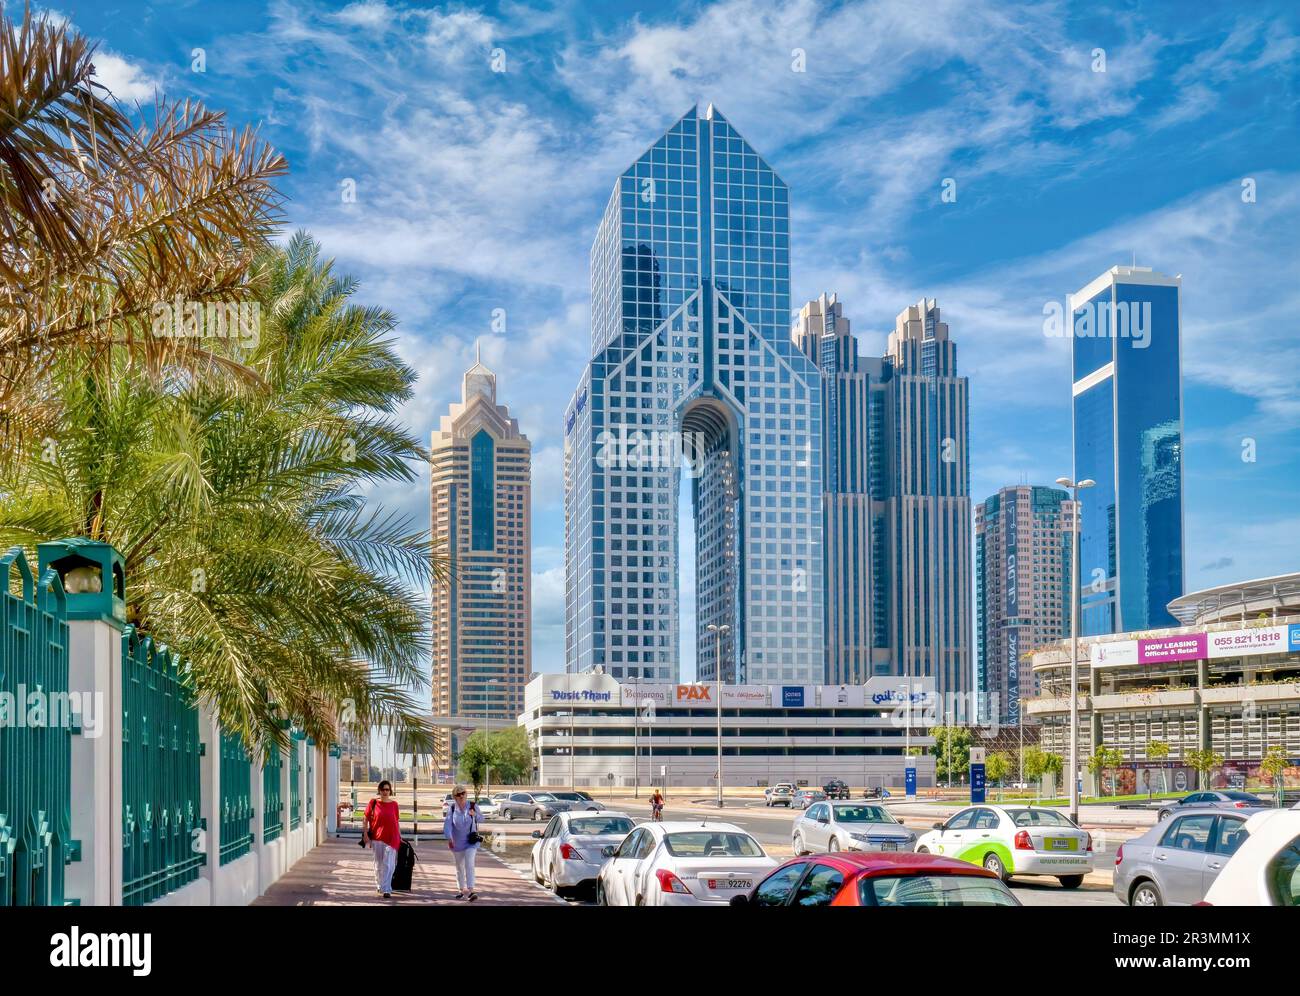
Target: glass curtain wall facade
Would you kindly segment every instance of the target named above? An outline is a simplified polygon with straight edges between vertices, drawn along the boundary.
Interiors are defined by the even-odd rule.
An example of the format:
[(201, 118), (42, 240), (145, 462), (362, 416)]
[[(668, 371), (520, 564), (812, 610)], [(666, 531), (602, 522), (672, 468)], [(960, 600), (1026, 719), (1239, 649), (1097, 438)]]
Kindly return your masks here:
[(1093, 478), (1098, 485), (1081, 493), (1081, 634), (1096, 635), (1174, 625), (1166, 605), (1183, 593), (1182, 436), (1180, 316), (1180, 280), (1144, 268), (1116, 266), (1071, 297), (1075, 479)]
[(806, 302), (797, 317), (792, 334), (796, 346), (818, 365), (822, 378), (824, 561), (826, 648), (826, 679), (830, 683), (861, 684), (873, 675), (893, 674), (885, 615), (888, 606), (887, 559), (881, 545), (886, 537), (886, 499), (883, 361), (862, 356), (837, 295)]
[(730, 627), (722, 644), (722, 676), (731, 683), (817, 681), (823, 674), (821, 458), (821, 397), (817, 369), (789, 342), (789, 200), (787, 186), (715, 109), (687, 112), (617, 180), (592, 248), (592, 356), (565, 414), (566, 552), (566, 668), (576, 671), (602, 665), (615, 679), (679, 680), (679, 495), (683, 473), (690, 476), (696, 531), (697, 677), (711, 680), (719, 664), (712, 625)]

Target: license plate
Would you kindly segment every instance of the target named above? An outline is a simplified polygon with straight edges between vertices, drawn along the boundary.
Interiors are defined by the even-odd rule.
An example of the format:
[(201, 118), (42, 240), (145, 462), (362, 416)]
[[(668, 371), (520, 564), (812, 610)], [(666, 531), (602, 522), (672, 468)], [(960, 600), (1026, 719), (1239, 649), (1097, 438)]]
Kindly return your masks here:
[(708, 889), (715, 891), (720, 889), (731, 890), (747, 890), (751, 888), (752, 884), (752, 879), (727, 879), (723, 880), (715, 879), (710, 879), (708, 882)]
[(896, 851), (900, 848), (897, 842), (889, 841), (881, 843), (880, 847), (881, 851)]
[(1072, 838), (1047, 838), (1045, 841), (1049, 850), (1064, 851), (1073, 851), (1077, 849), (1077, 841)]

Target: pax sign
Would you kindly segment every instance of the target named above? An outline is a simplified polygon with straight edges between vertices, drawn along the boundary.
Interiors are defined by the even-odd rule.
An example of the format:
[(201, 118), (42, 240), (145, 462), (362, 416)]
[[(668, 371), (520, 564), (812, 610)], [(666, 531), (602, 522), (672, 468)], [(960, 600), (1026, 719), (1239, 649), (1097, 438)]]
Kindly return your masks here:
[(677, 685), (675, 698), (677, 703), (692, 702), (706, 702), (711, 701), (710, 688), (704, 685)]

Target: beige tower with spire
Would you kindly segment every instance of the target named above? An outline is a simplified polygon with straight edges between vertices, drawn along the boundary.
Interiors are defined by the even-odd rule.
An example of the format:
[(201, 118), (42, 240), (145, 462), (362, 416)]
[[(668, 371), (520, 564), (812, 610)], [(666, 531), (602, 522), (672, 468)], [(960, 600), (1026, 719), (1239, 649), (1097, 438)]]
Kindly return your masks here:
[(514, 722), (523, 709), (523, 691), (531, 670), (531, 568), (530, 549), (531, 445), (506, 407), (497, 403), (497, 379), (476, 354), (476, 362), (463, 376), (462, 402), (452, 404), (432, 437), (431, 509), (433, 537), (450, 564), (451, 581), (435, 587), (432, 596), (433, 650), (432, 712), (437, 717), (455, 717), (462, 722), (440, 729), (435, 739), (434, 772), (453, 779), (468, 729), (482, 729), (486, 720)]

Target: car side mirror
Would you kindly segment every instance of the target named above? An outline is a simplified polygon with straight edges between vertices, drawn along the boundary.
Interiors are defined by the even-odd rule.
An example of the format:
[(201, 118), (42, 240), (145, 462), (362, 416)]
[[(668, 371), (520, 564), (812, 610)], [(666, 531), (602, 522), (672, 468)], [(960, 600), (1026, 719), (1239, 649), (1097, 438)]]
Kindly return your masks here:
[(933, 824), (933, 829), (941, 830), (945, 829), (945, 824), (942, 822), (937, 822)]
[(543, 831), (539, 830), (534, 830), (530, 836), (534, 839), (541, 839), (543, 836)]
[(614, 856), (616, 849), (614, 845), (608, 845), (601, 848), (601, 856), (608, 858)]
[(749, 905), (749, 898), (746, 894), (742, 893), (734, 896), (729, 900), (729, 905), (739, 907)]

